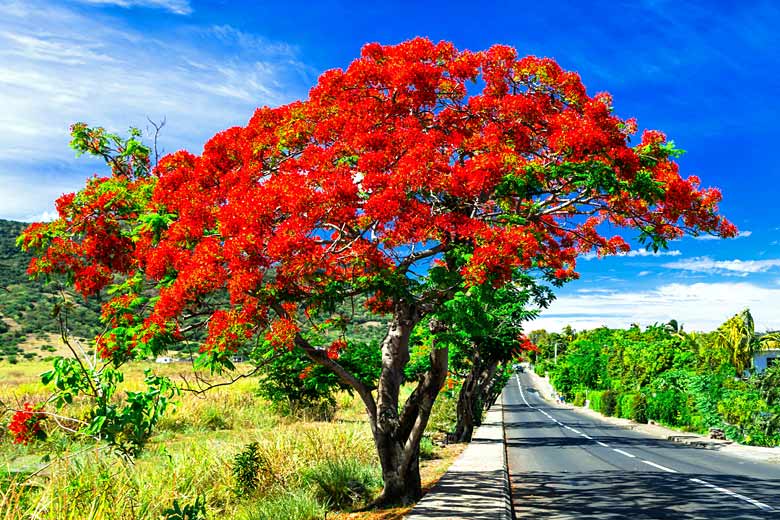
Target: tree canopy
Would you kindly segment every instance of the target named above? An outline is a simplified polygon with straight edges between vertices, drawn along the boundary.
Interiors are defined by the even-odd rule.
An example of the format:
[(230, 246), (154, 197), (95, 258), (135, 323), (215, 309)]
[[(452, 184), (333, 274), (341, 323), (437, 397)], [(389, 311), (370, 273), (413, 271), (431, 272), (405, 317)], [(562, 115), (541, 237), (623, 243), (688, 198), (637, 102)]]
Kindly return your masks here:
[[(112, 176), (90, 178), (85, 189), (57, 200), (58, 221), (30, 226), (20, 241), (38, 254), (29, 269), (33, 275), (65, 274), (86, 297), (107, 289), (112, 297), (102, 306), (106, 331), (96, 339), (100, 355), (118, 364), (135, 355), (158, 353), (196, 329), (206, 330), (202, 360), (213, 367), (230, 366), (230, 353), (249, 343), (301, 349), (314, 361), (329, 368), (361, 395), (369, 415), (384, 472), (386, 497), (406, 501), (420, 495), (416, 448), (446, 371), (446, 355), (433, 348), (431, 369), (404, 405), (399, 407), (398, 392), (409, 357), (408, 339), (414, 325), (465, 288), (486, 283), (500, 287), (519, 269), (559, 284), (576, 277), (576, 256), (592, 250), (603, 256), (630, 249), (621, 236), (604, 234), (611, 226), (633, 228), (648, 247), (658, 248), (687, 232), (733, 236), (737, 229), (717, 213), (720, 191), (700, 188), (697, 177), (682, 178), (674, 161), (679, 152), (660, 131), (646, 131), (635, 145), (630, 144), (637, 122), (615, 116), (609, 94), (588, 95), (577, 73), (562, 70), (551, 58), (519, 57), (514, 49), (499, 44), (479, 53), (457, 49), (450, 43), (419, 38), (391, 46), (369, 44), (347, 69), (324, 72), (306, 100), (257, 110), (246, 126), (227, 129), (210, 139), (199, 156), (183, 150), (165, 157), (151, 170), (148, 151), (134, 139), (114, 141), (103, 130), (74, 125), (74, 147), (104, 156), (112, 168)], [(382, 349), (382, 370), (375, 394), (337, 360), (346, 340), (322, 341), (318, 318), (331, 318), (337, 304), (367, 295), (369, 308), (392, 316)]]

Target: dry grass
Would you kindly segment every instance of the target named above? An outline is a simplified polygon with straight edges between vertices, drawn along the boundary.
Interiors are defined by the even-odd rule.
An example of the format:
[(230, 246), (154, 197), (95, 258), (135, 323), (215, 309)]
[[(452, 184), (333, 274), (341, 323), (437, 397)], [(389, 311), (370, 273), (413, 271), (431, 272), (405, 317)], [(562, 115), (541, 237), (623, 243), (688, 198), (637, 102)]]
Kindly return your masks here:
[[(256, 395), (257, 380), (243, 379), (230, 386), (215, 389), (203, 395), (184, 392), (158, 425), (158, 433), (134, 464), (128, 464), (98, 446), (69, 442), (62, 434), (54, 433), (46, 446), (12, 446), (0, 433), (0, 520), (31, 518), (52, 520), (89, 518), (95, 520), (159, 519), (176, 499), (182, 504), (192, 503), (198, 496), (206, 497), (208, 519), (225, 518), (252, 519), (263, 518), (264, 505), (306, 495), (302, 477), (306, 469), (327, 461), (338, 461), (348, 457), (367, 467), (377, 469), (378, 463), (363, 405), (357, 397), (341, 392), (337, 397), (337, 413), (331, 422), (316, 421), (306, 417), (283, 417), (274, 413), (270, 404)], [(9, 404), (45, 400), (49, 392), (39, 383), (39, 375), (50, 368), (47, 362), (33, 361), (0, 366), (0, 399)], [(251, 442), (258, 442), (262, 463), (258, 471), (259, 489), (249, 496), (236, 493), (237, 483), (232, 471), (235, 455)], [(180, 380), (182, 374), (192, 379), (191, 367), (182, 363), (168, 364), (136, 363), (126, 368), (124, 390), (141, 388), (145, 368)], [(462, 448), (459, 444), (434, 450), (435, 459), (421, 462), (423, 487), (433, 486)], [(362, 513), (328, 513), (327, 518), (370, 520), (401, 519), (409, 507)], [(42, 465), (40, 454), (43, 447), (59, 455), (39, 474), (26, 480), (12, 476), (26, 474)], [(445, 416), (448, 408), (440, 406), (437, 415)]]

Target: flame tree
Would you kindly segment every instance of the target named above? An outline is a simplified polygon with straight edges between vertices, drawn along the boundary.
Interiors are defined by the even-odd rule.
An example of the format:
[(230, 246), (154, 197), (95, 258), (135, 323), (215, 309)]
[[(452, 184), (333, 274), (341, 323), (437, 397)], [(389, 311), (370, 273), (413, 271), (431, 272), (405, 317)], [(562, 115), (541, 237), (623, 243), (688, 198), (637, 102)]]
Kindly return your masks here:
[[(450, 43), (416, 39), (393, 46), (369, 44), (347, 69), (324, 72), (305, 101), (257, 110), (246, 126), (230, 128), (209, 139), (200, 155), (182, 151), (166, 156), (151, 170), (139, 167), (124, 147), (110, 177), (89, 179), (85, 190), (58, 199), (59, 221), (31, 226), (20, 241), (38, 254), (29, 270), (34, 274), (63, 273), (86, 297), (107, 289), (112, 296), (103, 307), (106, 332), (97, 338), (97, 351), (117, 365), (132, 356), (158, 353), (197, 327), (206, 330), (202, 359), (213, 367), (228, 366), (230, 353), (248, 343), (281, 349), (298, 348), (313, 361), (327, 367), (359, 394), (366, 408), (386, 486), (379, 501), (408, 503), (420, 497), (418, 445), (447, 369), (446, 347), (432, 349), (430, 369), (405, 402), (398, 402), (404, 367), (409, 359), (409, 334), (416, 323), (453, 297), (459, 288), (486, 283), (499, 287), (518, 269), (561, 283), (576, 277), (576, 256), (594, 250), (603, 256), (630, 249), (620, 236), (604, 236), (604, 228), (631, 227), (648, 246), (657, 248), (687, 232), (733, 236), (736, 229), (717, 213), (718, 190), (700, 188), (698, 178), (679, 175), (674, 146), (658, 131), (646, 131), (635, 145), (630, 144), (637, 123), (614, 115), (609, 94), (588, 95), (577, 73), (563, 71), (552, 59), (518, 56), (514, 48), (498, 45), (482, 52), (460, 51)], [(324, 344), (316, 339), (316, 316), (331, 313), (335, 304), (359, 296), (366, 296), (372, 309), (390, 314), (389, 328), (381, 345), (381, 371), (376, 390), (368, 387), (337, 361), (344, 340)], [(102, 142), (80, 125), (82, 144), (100, 152)]]

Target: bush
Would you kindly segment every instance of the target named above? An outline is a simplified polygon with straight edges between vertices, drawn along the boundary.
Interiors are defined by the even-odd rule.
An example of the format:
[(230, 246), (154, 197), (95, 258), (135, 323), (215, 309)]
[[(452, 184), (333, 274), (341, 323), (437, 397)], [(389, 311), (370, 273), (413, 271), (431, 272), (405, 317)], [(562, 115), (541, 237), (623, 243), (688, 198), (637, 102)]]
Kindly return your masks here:
[(589, 408), (597, 412), (601, 412), (601, 403), (603, 391), (592, 390), (587, 392), (587, 398), (589, 401)]
[(629, 418), (634, 421), (640, 423), (647, 423), (647, 399), (644, 393), (637, 394), (632, 407), (629, 413)]
[(573, 402), (572, 404), (575, 406), (584, 406), (586, 398), (586, 391), (581, 389), (575, 392)]
[(622, 418), (630, 419), (637, 399), (637, 394), (623, 394), (618, 401), (616, 408), (615, 415)]
[(255, 442), (249, 444), (239, 453), (233, 458), (232, 472), (236, 482), (236, 493), (240, 495), (254, 492), (257, 488), (259, 481), (259, 473), (262, 463), (262, 459), (259, 450), (259, 444)]
[(377, 467), (363, 463), (355, 458), (344, 458), (324, 462), (305, 470), (302, 474), (302, 481), (313, 488), (314, 496), (323, 503), (328, 504), (329, 508), (342, 510), (351, 507), (369, 500), (382, 485), (381, 475)]
[(600, 412), (607, 416), (611, 416), (615, 415), (617, 405), (619, 396), (615, 391), (611, 390), (607, 390), (602, 393), (601, 398), (600, 408), (601, 408)]
[(420, 459), (425, 460), (429, 460), (435, 458), (434, 451), (434, 446), (431, 438), (425, 436), (421, 438), (419, 450), (419, 455)]

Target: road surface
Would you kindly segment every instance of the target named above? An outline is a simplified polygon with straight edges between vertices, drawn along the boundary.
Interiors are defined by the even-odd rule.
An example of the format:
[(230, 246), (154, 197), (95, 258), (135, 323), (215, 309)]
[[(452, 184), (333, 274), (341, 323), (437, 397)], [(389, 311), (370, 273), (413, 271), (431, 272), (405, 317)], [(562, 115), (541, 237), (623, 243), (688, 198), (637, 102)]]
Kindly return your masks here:
[(520, 373), (512, 379), (504, 392), (504, 415), (508, 462), (512, 488), (512, 498), (517, 518), (562, 519), (752, 519), (780, 518), (780, 465), (753, 462), (656, 438), (579, 414), (572, 410), (553, 407), (539, 396), (527, 374)]

